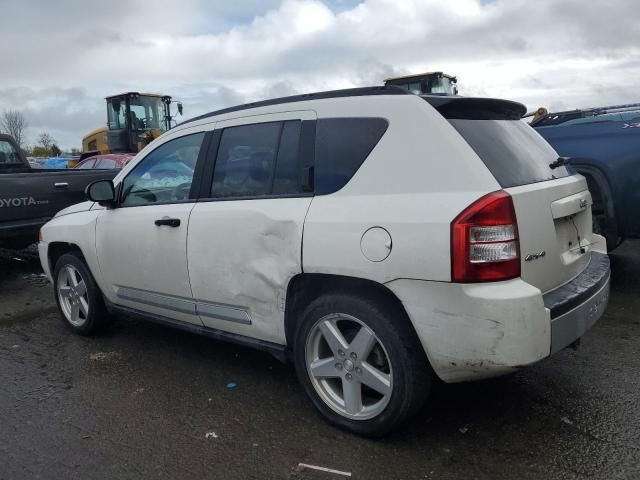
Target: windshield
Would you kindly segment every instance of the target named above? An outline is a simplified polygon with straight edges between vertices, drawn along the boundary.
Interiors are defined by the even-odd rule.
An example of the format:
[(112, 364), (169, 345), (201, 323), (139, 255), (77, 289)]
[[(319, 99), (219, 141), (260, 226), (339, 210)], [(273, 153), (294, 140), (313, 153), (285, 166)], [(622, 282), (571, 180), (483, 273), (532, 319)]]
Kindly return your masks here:
[(558, 159), (558, 155), (552, 147), (530, 126), (518, 120), (481, 120), (449, 119), (449, 121), (462, 136), (480, 158), (503, 188), (529, 184), (567, 176), (573, 173), (570, 166), (562, 166), (552, 169), (549, 165)]
[(433, 78), (431, 84), (430, 93), (437, 94), (454, 94), (451, 84), (450, 79), (446, 77), (439, 77), (437, 78)]
[(19, 154), (13, 145), (7, 141), (0, 140), (0, 165), (18, 164), (22, 164), (21, 158)]
[(133, 127), (138, 130), (160, 130), (164, 131), (163, 110), (164, 105), (160, 97), (153, 97), (140, 96), (130, 100), (131, 119)]
[(418, 95), (422, 94), (422, 86), (420, 82), (410, 82), (412, 83), (400, 84), (392, 84), (395, 86), (404, 89), (408, 90), (411, 93)]
[(113, 99), (108, 102), (108, 115), (109, 129), (112, 130), (124, 129), (131, 125), (133, 129), (140, 131), (151, 130), (158, 130), (165, 131), (164, 112), (164, 105), (160, 97), (140, 95), (136, 97), (130, 98), (130, 118), (127, 119), (125, 101), (120, 99)]

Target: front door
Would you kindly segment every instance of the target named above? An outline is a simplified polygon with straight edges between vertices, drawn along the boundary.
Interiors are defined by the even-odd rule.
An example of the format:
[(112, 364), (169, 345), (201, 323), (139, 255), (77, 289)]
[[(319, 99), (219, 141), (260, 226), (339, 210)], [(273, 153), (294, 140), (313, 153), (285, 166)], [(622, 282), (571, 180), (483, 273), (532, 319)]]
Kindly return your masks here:
[(200, 132), (168, 140), (152, 151), (128, 173), (122, 182), (120, 202), (118, 208), (107, 210), (98, 218), (96, 230), (96, 246), (102, 279), (106, 286), (106, 296), (115, 304), (145, 312), (201, 325), (195, 310), (187, 266), (187, 232), (191, 212), (195, 204), (191, 187), (204, 133)]
[(216, 159), (209, 198), (201, 200), (192, 211), (188, 240), (188, 258), (190, 278), (197, 311), (205, 326), (276, 343), (284, 343), (284, 305), (287, 286), (291, 278), (302, 271), (301, 260), (302, 237), (304, 220), (312, 198), (306, 190), (302, 173), (313, 150), (313, 137), (308, 143), (306, 133), (313, 124), (314, 113), (296, 112), (299, 117), (291, 120), (291, 115), (268, 115), (218, 123), (215, 137), (220, 143), (212, 142), (213, 155)]

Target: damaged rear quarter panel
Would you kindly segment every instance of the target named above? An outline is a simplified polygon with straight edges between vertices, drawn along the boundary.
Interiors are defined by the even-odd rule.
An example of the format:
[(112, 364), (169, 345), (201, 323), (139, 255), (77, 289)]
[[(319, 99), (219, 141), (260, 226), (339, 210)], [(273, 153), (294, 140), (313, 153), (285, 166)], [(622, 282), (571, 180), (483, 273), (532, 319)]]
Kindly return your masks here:
[(447, 382), (456, 382), (485, 378), (507, 373), (518, 367), (533, 363), (549, 355), (550, 337), (550, 320), (539, 290), (518, 279), (502, 282), (466, 285), (414, 280), (398, 280), (386, 284), (403, 303), (434, 369), (440, 378)]

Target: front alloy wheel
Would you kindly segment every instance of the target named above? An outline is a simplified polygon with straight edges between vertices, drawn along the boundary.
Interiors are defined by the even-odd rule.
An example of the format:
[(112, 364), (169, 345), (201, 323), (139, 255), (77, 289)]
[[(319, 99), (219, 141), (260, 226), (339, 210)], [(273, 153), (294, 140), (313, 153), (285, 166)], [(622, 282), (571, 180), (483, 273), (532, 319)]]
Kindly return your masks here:
[(109, 323), (109, 319), (102, 295), (90, 271), (81, 255), (74, 252), (62, 254), (56, 262), (53, 270), (55, 298), (62, 316), (67, 326), (77, 333), (83, 335), (91, 335), (98, 332)]
[(306, 366), (312, 385), (322, 400), (332, 409), (344, 417), (356, 420), (365, 420), (378, 416), (387, 407), (393, 390), (393, 374), (389, 357), (382, 343), (372, 330), (357, 318), (346, 314), (331, 314), (321, 318), (311, 329), (306, 346)]
[(67, 321), (75, 327), (81, 327), (88, 319), (90, 306), (86, 283), (81, 274), (73, 265), (68, 264), (59, 270), (57, 281), (57, 291), (60, 308)]

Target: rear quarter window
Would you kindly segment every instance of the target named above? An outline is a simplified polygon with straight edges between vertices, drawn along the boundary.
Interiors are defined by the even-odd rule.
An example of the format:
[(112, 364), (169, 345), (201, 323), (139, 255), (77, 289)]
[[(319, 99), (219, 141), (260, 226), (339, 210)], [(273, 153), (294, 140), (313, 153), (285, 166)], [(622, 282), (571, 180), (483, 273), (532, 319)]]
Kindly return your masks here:
[(380, 140), (386, 131), (388, 126), (387, 120), (382, 118), (327, 118), (317, 120), (316, 133), (315, 170), (315, 194), (328, 194), (340, 190), (353, 176)]
[(449, 121), (480, 158), (501, 186), (505, 188), (535, 183), (565, 177), (574, 173), (570, 166), (562, 166), (552, 169), (549, 165), (558, 159), (558, 155), (552, 147), (530, 126), (518, 120), (491, 120), (449, 119)]

